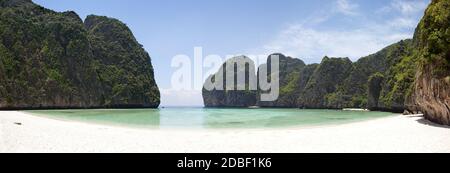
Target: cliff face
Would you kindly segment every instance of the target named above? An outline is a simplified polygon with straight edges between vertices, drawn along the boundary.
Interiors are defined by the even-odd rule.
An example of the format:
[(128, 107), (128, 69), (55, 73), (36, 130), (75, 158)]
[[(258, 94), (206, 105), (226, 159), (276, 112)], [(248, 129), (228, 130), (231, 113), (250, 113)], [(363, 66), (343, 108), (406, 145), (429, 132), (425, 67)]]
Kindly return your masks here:
[(367, 107), (372, 110), (373, 110), (380, 107), (379, 102), (382, 88), (382, 84), (384, 80), (384, 75), (381, 73), (376, 73), (372, 75), (371, 75), (368, 81), (368, 90)]
[(265, 107), (284, 107), (325, 108), (338, 109), (350, 107), (365, 108), (369, 108), (373, 110), (381, 110), (398, 112), (402, 112), (405, 108), (405, 99), (410, 91), (408, 87), (412, 84), (415, 71), (415, 66), (416, 58), (411, 56), (412, 40), (408, 39), (391, 45), (376, 53), (360, 59), (354, 63), (347, 59), (331, 58), (325, 57), (321, 64), (304, 65), (302, 61), (287, 57), (281, 54), (275, 54), (280, 55), (280, 95), (279, 99), (273, 102), (258, 102), (258, 106)]
[(430, 65), (432, 64), (423, 66), (421, 70), (417, 75), (414, 87), (414, 92), (412, 96), (412, 103), (409, 104), (409, 109), (413, 112), (419, 112), (423, 113), (426, 118), (434, 122), (446, 125), (450, 125), (450, 79), (447, 73), (447, 77), (439, 77), (434, 75), (433, 72), (439, 65)]
[(348, 75), (351, 71), (352, 63), (348, 58), (331, 58), (325, 57), (317, 68), (314, 72), (311, 78), (304, 89), (303, 93), (300, 97), (299, 107), (306, 108), (337, 108), (341, 106), (332, 104), (332, 100), (336, 97), (330, 93), (336, 92), (338, 84), (342, 82)]
[(85, 25), (75, 12), (58, 13), (39, 6), (28, 0), (1, 0), (0, 6), (0, 109), (70, 108), (119, 107), (157, 107), (159, 103), (159, 92), (154, 81), (150, 58), (136, 41), (127, 27), (119, 21), (105, 17), (89, 16)]
[[(414, 81), (413, 77), (416, 71), (415, 64), (416, 60), (417, 59), (411, 56), (412, 50), (412, 40), (404, 40), (389, 46), (374, 54), (364, 58), (360, 59), (360, 61), (366, 61), (359, 67), (363, 68), (366, 67), (365, 71), (356, 70), (355, 72), (364, 75), (359, 75), (360, 83), (356, 83), (353, 87), (359, 87), (360, 89), (354, 92), (353, 97), (360, 95), (363, 100), (361, 107), (366, 107), (372, 110), (380, 110), (396, 112), (403, 112), (405, 109), (405, 103), (408, 93), (410, 93), (412, 82)], [(359, 106), (355, 105), (353, 106), (357, 107)]]
[[(216, 74), (219, 75), (222, 71), (222, 82), (217, 82), (217, 87), (208, 89), (205, 83), (205, 86), (202, 91), (203, 100), (206, 107), (244, 107), (255, 106), (257, 98), (256, 97), (256, 80), (255, 65), (253, 61), (247, 57), (243, 56), (235, 57), (228, 60), (223, 65), (219, 71), (215, 74), (210, 76), (207, 80), (212, 83), (216, 82), (216, 78), (220, 80)], [(227, 73), (229, 74), (228, 76), (234, 76), (234, 83), (232, 79), (227, 80)], [(245, 76), (245, 80), (238, 80), (240, 76)], [(242, 66), (239, 68), (238, 64), (244, 64), (246, 67)], [(253, 85), (254, 89), (251, 89)]]
[[(344, 81), (340, 83), (337, 90), (334, 94), (335, 98), (334, 100), (330, 100), (333, 105), (340, 105), (339, 108), (354, 107), (376, 109), (382, 109), (389, 110), (393, 103), (386, 103), (382, 106), (378, 107), (379, 97), (385, 97), (396, 83), (391, 81), (394, 79), (397, 72), (393, 70), (397, 65), (410, 51), (411, 40), (404, 40), (389, 46), (374, 54), (361, 58), (352, 65), (351, 71)], [(379, 80), (380, 84), (380, 88), (368, 88), (369, 80), (375, 73), (383, 76), (383, 80)], [(369, 90), (377, 89), (378, 94), (376, 99), (377, 103), (372, 103), (368, 105)], [(402, 90), (398, 91), (395, 91), (399, 97), (404, 98), (405, 94)], [(399, 102), (400, 107), (403, 107), (404, 100)], [(382, 90), (387, 92), (381, 93)], [(369, 97), (374, 97), (373, 95)]]
[[(280, 61), (280, 96), (278, 100), (271, 102), (258, 102), (258, 106), (269, 107), (335, 108), (356, 107), (368, 108), (372, 110), (379, 110), (395, 112), (403, 112), (406, 108), (411, 112), (423, 112), (426, 118), (438, 123), (450, 125), (450, 12), (450, 0), (433, 0), (426, 12), (417, 29), (413, 40), (404, 40), (389, 46), (374, 54), (362, 58), (354, 63), (347, 59), (326, 57), (320, 65), (306, 65), (300, 61), (282, 55)], [(214, 100), (221, 100), (221, 95), (217, 94)], [(252, 105), (252, 102), (246, 105)]]
[[(263, 107), (282, 107), (286, 108), (291, 107), (297, 107), (297, 100), (306, 84), (304, 81), (306, 77), (303, 77), (306, 72), (304, 69), (306, 65), (302, 60), (288, 57), (282, 54), (273, 54), (268, 57), (267, 64), (261, 65), (258, 69), (258, 76), (262, 68), (271, 67), (271, 56), (278, 56), (279, 60), (279, 86), (280, 88), (279, 97), (277, 100), (269, 102), (265, 101), (260, 101), (260, 95), (258, 95), (258, 106)], [(267, 77), (270, 78), (272, 71), (268, 71)]]
[(409, 110), (413, 112), (418, 111), (424, 113), (425, 117), (430, 120), (441, 124), (450, 125), (450, 39), (450, 1), (446, 0), (433, 0), (427, 9), (423, 18), (419, 24), (414, 37), (414, 42), (417, 52), (413, 55), (418, 57), (419, 61), (419, 70), (416, 75), (411, 96), (408, 102)]
[(86, 18), (85, 22), (85, 26), (89, 33), (88, 37), (92, 47), (93, 58), (98, 66), (96, 70), (98, 78), (102, 85), (102, 90), (104, 93), (102, 97), (104, 104), (114, 107), (130, 106), (135, 107), (158, 107), (160, 96), (158, 88), (154, 79), (154, 73), (150, 58), (148, 54), (136, 40), (127, 26), (118, 20), (100, 16), (95, 16), (91, 15)]
[[(387, 47), (377, 53), (364, 57), (353, 63), (347, 58), (331, 58), (325, 57), (320, 64), (305, 65), (303, 61), (280, 54), (276, 54), (280, 59), (280, 66), (279, 70), (280, 85), (279, 96), (277, 100), (269, 102), (260, 101), (259, 97), (263, 91), (258, 90), (256, 96), (258, 101), (253, 105), (253, 101), (245, 104), (241, 102), (239, 105), (267, 107), (296, 108), (340, 109), (349, 107), (366, 108), (373, 110), (381, 110), (397, 112), (403, 112), (405, 108), (405, 101), (412, 88), (411, 87), (416, 69), (415, 64), (417, 58), (411, 56), (412, 48), (412, 40), (404, 40)], [(225, 92), (213, 91), (205, 97), (206, 106), (210, 107), (231, 106), (226, 103)], [(258, 67), (258, 76), (263, 68), (271, 67), (271, 56), (267, 59), (269, 67), (265, 64)], [(268, 74), (268, 78), (273, 72), (269, 68)]]

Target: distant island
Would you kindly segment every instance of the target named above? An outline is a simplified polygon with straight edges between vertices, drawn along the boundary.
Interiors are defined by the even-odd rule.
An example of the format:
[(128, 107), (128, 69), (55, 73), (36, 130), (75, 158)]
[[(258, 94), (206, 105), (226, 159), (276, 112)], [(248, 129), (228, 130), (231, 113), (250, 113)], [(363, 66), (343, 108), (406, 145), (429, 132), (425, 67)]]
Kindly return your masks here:
[[(427, 9), (423, 18), (417, 28), (413, 39), (404, 40), (389, 46), (374, 54), (364, 57), (353, 63), (347, 58), (336, 58), (324, 57), (320, 64), (306, 65), (303, 61), (277, 53), (280, 63), (279, 73), (280, 87), (280, 95), (278, 100), (270, 102), (259, 101), (259, 92), (226, 90), (214, 90), (210, 91), (203, 89), (203, 96), (206, 107), (256, 107), (331, 109), (356, 108), (367, 108), (371, 110), (377, 110), (409, 114), (416, 113), (423, 113), (427, 119), (442, 124), (450, 125), (450, 25), (450, 2), (446, 0), (433, 0)], [(246, 71), (246, 75), (254, 75), (252, 71), (254, 63), (250, 62), (246, 69), (224, 69), (236, 73)], [(242, 57), (231, 58), (235, 62), (247, 60)], [(248, 82), (261, 82), (247, 80), (246, 83), (237, 85), (254, 85)], [(256, 75), (270, 75), (270, 71), (266, 74), (260, 74), (259, 70)], [(269, 63), (272, 56), (268, 56)]]

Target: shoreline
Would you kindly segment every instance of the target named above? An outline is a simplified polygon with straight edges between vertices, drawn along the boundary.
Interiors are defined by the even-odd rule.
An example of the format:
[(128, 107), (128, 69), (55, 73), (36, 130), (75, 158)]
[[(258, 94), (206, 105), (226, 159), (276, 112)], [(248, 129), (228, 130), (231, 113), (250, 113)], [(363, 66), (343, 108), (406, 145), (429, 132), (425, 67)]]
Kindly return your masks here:
[(200, 153), (207, 152), (230, 153), (248, 152), (253, 153), (297, 153), (326, 152), (338, 153), (345, 152), (376, 152), (400, 153), (407, 152), (443, 152), (450, 153), (450, 127), (434, 124), (418, 116), (408, 116), (398, 115), (350, 123), (319, 126), (277, 128), (273, 129), (194, 129), (190, 130), (182, 129), (143, 129), (103, 125), (91, 123), (56, 120), (32, 115), (24, 112), (10, 111), (0, 111), (0, 152), (17, 152), (22, 153), (47, 152), (56, 153), (67, 152), (71, 153), (76, 152), (136, 152), (153, 153), (158, 152), (181, 153)]
[[(29, 110), (24, 110), (22, 111), (8, 111), (11, 112), (18, 112), (29, 116), (51, 120), (57, 121), (61, 121), (71, 123), (78, 123), (86, 125), (102, 126), (107, 127), (112, 127), (128, 129), (147, 130), (162, 130), (183, 131), (187, 130), (192, 131), (233, 131), (250, 130), (254, 131), (263, 130), (297, 130), (319, 128), (328, 127), (332, 127), (344, 125), (360, 123), (377, 120), (389, 117), (399, 116), (403, 114), (396, 113), (392, 113), (392, 115), (385, 116), (381, 117), (374, 117), (366, 119), (351, 120), (346, 122), (339, 122), (321, 123), (305, 125), (294, 125), (283, 127), (272, 127), (264, 128), (260, 127), (246, 128), (206, 128), (184, 127), (165, 127), (161, 128), (160, 126), (145, 126), (145, 127), (129, 125), (112, 123), (102, 122), (91, 122), (79, 120), (74, 120), (63, 118), (50, 117), (44, 114), (38, 113), (26, 112)], [(108, 109), (96, 109), (99, 110), (110, 110)], [(292, 109), (291, 107), (286, 109)], [(0, 113), (2, 112), (0, 109)]]

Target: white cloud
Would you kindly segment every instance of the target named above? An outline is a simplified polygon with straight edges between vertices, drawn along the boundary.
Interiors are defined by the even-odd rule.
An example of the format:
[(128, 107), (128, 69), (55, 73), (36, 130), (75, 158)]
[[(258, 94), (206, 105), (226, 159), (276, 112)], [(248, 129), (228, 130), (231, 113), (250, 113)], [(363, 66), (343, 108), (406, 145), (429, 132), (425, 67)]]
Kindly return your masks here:
[[(390, 16), (386, 16), (381, 20), (373, 20), (370, 13), (364, 14), (356, 12), (359, 4), (352, 4), (348, 1), (344, 0), (337, 0), (334, 9), (326, 9), (326, 11), (334, 11), (335, 13), (328, 16), (324, 19), (322, 15), (312, 16), (301, 22), (292, 24), (288, 26), (283, 30), (273, 39), (263, 46), (263, 53), (268, 54), (275, 52), (280, 52), (291, 56), (300, 58), (308, 63), (318, 63), (325, 55), (336, 57), (348, 57), (355, 60), (376, 52), (387, 46), (403, 39), (412, 38), (414, 29), (417, 25), (420, 17), (427, 5), (427, 0), (394, 0), (386, 6), (379, 9), (378, 12), (382, 11), (396, 13)], [(316, 28), (338, 13), (344, 13), (353, 21), (357, 20), (365, 22), (355, 24), (353, 28), (342, 30), (326, 27), (320, 29)], [(315, 20), (316, 18), (321, 20)]]
[(403, 16), (407, 16), (416, 15), (424, 12), (424, 10), (427, 6), (429, 4), (430, 0), (391, 0), (391, 3), (377, 10), (377, 14), (396, 13)]
[(280, 33), (277, 38), (270, 43), (264, 46), (267, 55), (271, 52), (281, 52), (293, 56), (298, 57), (309, 63), (314, 62), (320, 62), (323, 56), (342, 57), (349, 57), (353, 60), (357, 60), (359, 58), (376, 52), (388, 45), (402, 39), (411, 38), (410, 34), (398, 32), (390, 33), (385, 30), (381, 31), (370, 29), (363, 29), (344, 31), (323, 30), (319, 30), (302, 26), (303, 25), (291, 25), (290, 27)]
[(357, 4), (351, 3), (347, 0), (337, 0), (336, 3), (336, 9), (337, 11), (346, 15), (356, 15), (357, 13), (356, 9), (357, 11), (358, 6)]
[(390, 27), (394, 28), (399, 29), (415, 28), (417, 24), (417, 18), (422, 16), (426, 7), (428, 6), (429, 0), (392, 0), (392, 2), (388, 5), (378, 10), (377, 13), (379, 15), (387, 15), (385, 14), (391, 15), (398, 16), (394, 18), (387, 21), (387, 23)]
[(390, 9), (399, 11), (404, 15), (413, 15), (419, 12), (423, 12), (423, 11), (426, 7), (428, 3), (427, 1), (421, 0), (394, 0), (391, 4), (391, 5)]

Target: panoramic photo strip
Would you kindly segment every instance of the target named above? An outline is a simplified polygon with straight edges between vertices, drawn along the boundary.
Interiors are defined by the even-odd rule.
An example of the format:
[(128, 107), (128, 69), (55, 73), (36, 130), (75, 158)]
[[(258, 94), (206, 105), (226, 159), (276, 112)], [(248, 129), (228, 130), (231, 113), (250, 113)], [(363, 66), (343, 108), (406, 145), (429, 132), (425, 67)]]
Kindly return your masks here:
[[(160, 164), (180, 168), (196, 168), (207, 170), (218, 168), (269, 168), (288, 163), (275, 158), (297, 158), (307, 153), (365, 153), (450, 153), (450, 0), (325, 0), (321, 1), (301, 0), (135, 0), (131, 1), (117, 0), (0, 0), (0, 153), (8, 154), (13, 153), (83, 153), (88, 154), (111, 153), (145, 153), (152, 158), (167, 158)], [(243, 156), (228, 155), (241, 152)], [(188, 156), (195, 153), (197, 160)]]

